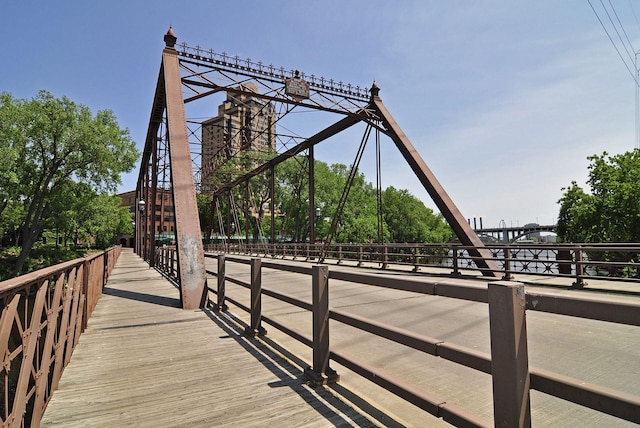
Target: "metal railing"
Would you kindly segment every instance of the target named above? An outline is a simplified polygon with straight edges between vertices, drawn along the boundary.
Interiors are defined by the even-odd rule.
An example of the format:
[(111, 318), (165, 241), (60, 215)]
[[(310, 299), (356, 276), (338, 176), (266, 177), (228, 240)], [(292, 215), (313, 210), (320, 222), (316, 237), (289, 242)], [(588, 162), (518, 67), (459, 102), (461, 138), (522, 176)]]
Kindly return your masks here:
[[(451, 274), (457, 275), (464, 271), (478, 271), (476, 264), (477, 257), (469, 255), (470, 247), (454, 244), (332, 244), (284, 243), (272, 244), (235, 242), (222, 244), (210, 244), (205, 247), (206, 251), (217, 253), (238, 254), (277, 258), (289, 258), (295, 260), (318, 260), (328, 263), (344, 264), (351, 263), (361, 267), (377, 267), (386, 269), (403, 267), (418, 271), (422, 268), (439, 268), (450, 269)], [(496, 274), (503, 279), (510, 280), (516, 272), (539, 276), (572, 278), (574, 288), (581, 288), (588, 284), (589, 279), (604, 279), (616, 281), (640, 282), (640, 244), (505, 244), (486, 246), (501, 268)]]
[(121, 247), (117, 246), (106, 251), (60, 264), (28, 274), (0, 282), (0, 301), (2, 308), (0, 319), (0, 355), (3, 359), (0, 369), (0, 378), (2, 398), (0, 405), (0, 416), (5, 427), (39, 426), (45, 408), (57, 386), (63, 370), (67, 365), (107, 280), (120, 254)]
[[(422, 352), (492, 375), (495, 426), (530, 426), (529, 390), (533, 389), (631, 422), (640, 423), (640, 397), (586, 382), (563, 375), (529, 366), (525, 317), (526, 311), (538, 311), (635, 326), (640, 326), (640, 304), (614, 303), (605, 300), (574, 298), (525, 292), (523, 283), (500, 281), (490, 282), (487, 288), (472, 287), (461, 282), (451, 281), (444, 283), (434, 278), (401, 279), (329, 269), (328, 265), (301, 266), (259, 259), (210, 254), (206, 256), (217, 260), (217, 271), (206, 271), (217, 278), (217, 286), (209, 286), (209, 291), (216, 295), (216, 302), (211, 302), (216, 310), (227, 310), (227, 301), (250, 314), (250, 323), (244, 332), (251, 337), (265, 334), (262, 321), (311, 348), (313, 353), (313, 363), (304, 372), (310, 381), (320, 384), (337, 381), (340, 376), (329, 367), (330, 360), (338, 363), (435, 416), (457, 426), (492, 426), (489, 422), (456, 406), (394, 378), (378, 368), (371, 366), (348, 355), (330, 349), (329, 320), (334, 320)], [(453, 343), (446, 342), (336, 309), (330, 309), (327, 290), (329, 280), (335, 280), (483, 303), (488, 304), (489, 312), (491, 347), (491, 355)], [(310, 303), (280, 292), (262, 288), (262, 272), (264, 268), (297, 273), (311, 278), (312, 298)], [(264, 295), (312, 312), (314, 333), (311, 337), (262, 313), (261, 298)], [(245, 306), (239, 299), (226, 295), (226, 283), (233, 283), (250, 290), (250, 306)], [(250, 282), (226, 275), (226, 266), (229, 262), (250, 266)]]

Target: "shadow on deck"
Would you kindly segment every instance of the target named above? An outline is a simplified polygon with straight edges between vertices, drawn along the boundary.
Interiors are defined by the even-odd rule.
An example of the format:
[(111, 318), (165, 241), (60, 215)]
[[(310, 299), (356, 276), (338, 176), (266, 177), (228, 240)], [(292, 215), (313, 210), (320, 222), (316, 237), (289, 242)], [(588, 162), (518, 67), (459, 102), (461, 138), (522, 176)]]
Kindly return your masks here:
[[(244, 337), (242, 322), (228, 314), (204, 310), (190, 311), (180, 309), (179, 291), (159, 274), (131, 252), (123, 252), (66, 370), (46, 410), (41, 426), (218, 426), (402, 426), (344, 387), (333, 388), (315, 387), (306, 384), (298, 361), (268, 339), (252, 339)], [(334, 391), (349, 399), (349, 403), (334, 395)]]

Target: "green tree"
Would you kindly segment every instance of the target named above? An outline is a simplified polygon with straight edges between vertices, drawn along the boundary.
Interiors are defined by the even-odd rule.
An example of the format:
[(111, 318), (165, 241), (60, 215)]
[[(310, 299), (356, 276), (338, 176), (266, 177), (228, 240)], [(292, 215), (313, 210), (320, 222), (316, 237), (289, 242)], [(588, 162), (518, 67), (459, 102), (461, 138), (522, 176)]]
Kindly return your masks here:
[[(308, 239), (310, 230), (310, 220), (315, 222), (316, 240), (323, 241), (364, 243), (378, 241), (378, 207), (376, 190), (361, 172), (355, 171), (342, 212), (338, 213), (338, 208), (351, 172), (348, 166), (338, 163), (330, 165), (316, 160), (314, 165), (315, 179), (315, 213), (309, 215), (308, 160), (305, 156), (295, 156), (277, 165), (275, 169), (276, 235), (294, 242), (302, 242)], [(383, 193), (382, 226), (382, 239), (386, 242), (447, 242), (454, 234), (441, 215), (437, 215), (407, 191), (390, 187)], [(242, 224), (236, 230), (244, 231), (243, 204), (248, 201), (258, 214), (250, 217), (254, 240), (261, 236), (271, 236), (271, 219), (264, 218), (264, 207), (269, 200), (269, 177), (266, 173), (251, 179), (249, 197), (245, 197), (244, 185), (232, 192), (233, 203), (230, 211), (237, 213), (237, 223)], [(257, 162), (253, 160), (248, 163), (241, 153), (217, 167), (215, 183), (227, 183), (241, 176), (253, 166), (266, 162), (267, 154)], [(229, 206), (226, 194), (219, 201), (221, 207)], [(223, 211), (221, 215), (224, 224), (232, 222)], [(331, 235), (331, 227), (336, 217), (336, 230)], [(201, 213), (207, 209), (202, 205)]]
[(451, 239), (453, 232), (440, 214), (436, 215), (432, 210), (426, 207), (424, 203), (404, 189), (398, 190), (391, 186), (383, 191), (383, 218), (390, 232), (392, 242), (401, 243), (442, 243)]
[(0, 109), (0, 233), (7, 230), (3, 216), (5, 209), (13, 203), (19, 202), (16, 192), (16, 187), (19, 183), (19, 178), (16, 172), (16, 166), (18, 159), (18, 148), (24, 144), (18, 126), (16, 126), (19, 110), (12, 102), (11, 96), (5, 92), (0, 95), (0, 106), (5, 107)]
[[(218, 202), (221, 208), (226, 208), (229, 202), (234, 212), (233, 225), (236, 233), (243, 235), (247, 232), (257, 241), (263, 234), (262, 225), (265, 214), (265, 208), (270, 201), (270, 176), (268, 171), (253, 177), (248, 181), (232, 189), (230, 199), (228, 193), (221, 195)], [(267, 148), (263, 151), (242, 150), (228, 157), (220, 156), (216, 159), (213, 174), (209, 175), (210, 183), (205, 183), (208, 188), (217, 190), (245, 175), (275, 156), (275, 152)], [(199, 204), (199, 211), (201, 215), (201, 226), (207, 228), (202, 230), (209, 230), (209, 224), (208, 220), (211, 216), (210, 207), (206, 208), (205, 200), (211, 200), (205, 196)], [(223, 224), (228, 234), (230, 227), (226, 214), (221, 214)], [(245, 211), (249, 214), (247, 223), (245, 219)], [(202, 219), (202, 214), (208, 215), (207, 219)], [(235, 223), (235, 215), (238, 219), (238, 224)], [(216, 218), (220, 214), (216, 213)]]
[(589, 194), (574, 182), (567, 188), (563, 188), (563, 195), (558, 202), (560, 205), (557, 235), (565, 242), (639, 242), (640, 238), (640, 149), (613, 156), (605, 152), (601, 156), (595, 155), (588, 157), (590, 161), (588, 184), (590, 188)]
[(65, 242), (71, 240), (75, 246), (82, 244), (103, 249), (113, 244), (112, 240), (115, 235), (133, 234), (132, 218), (128, 207), (121, 207), (121, 198), (105, 194), (99, 194), (86, 183), (69, 181), (60, 186), (58, 194), (52, 199), (51, 203), (54, 208), (51, 215), (47, 219), (45, 225), (47, 229), (55, 230), (57, 235), (61, 236)]
[(342, 213), (337, 213), (338, 206), (350, 173), (350, 168), (343, 164), (336, 164), (328, 165), (322, 162), (316, 162), (315, 172), (316, 176), (316, 206), (320, 207), (320, 218), (316, 219), (316, 234), (319, 239), (325, 239), (328, 235), (333, 218), (339, 214), (338, 225), (332, 242), (364, 242), (377, 241), (377, 202), (375, 190), (371, 184), (367, 182), (364, 175), (356, 170)]
[(81, 223), (81, 231), (84, 232), (87, 240), (93, 238), (94, 246), (101, 249), (105, 249), (114, 244), (113, 239), (115, 235), (124, 235), (133, 233), (131, 214), (128, 207), (121, 206), (121, 199), (116, 196), (104, 194), (96, 194), (86, 206), (85, 213), (90, 216), (87, 220)]
[(308, 235), (309, 225), (308, 220), (309, 216), (308, 203), (309, 194), (308, 191), (308, 162), (306, 157), (302, 156), (296, 156), (285, 161), (276, 166), (275, 171), (275, 175), (276, 187), (275, 191), (276, 209), (281, 216), (277, 226), (282, 235), (287, 237), (294, 242), (300, 242), (306, 239)]
[(53, 214), (54, 200), (61, 195), (61, 189), (71, 180), (87, 183), (98, 191), (113, 191), (120, 182), (120, 173), (133, 169), (138, 153), (127, 129), (120, 129), (113, 113), (108, 110), (98, 111), (94, 116), (88, 107), (77, 104), (65, 97), (60, 99), (45, 91), (40, 91), (37, 96), (29, 100), (16, 99), (4, 92), (0, 98), (0, 117), (9, 121), (0, 128), (0, 142), (16, 153), (15, 171), (19, 182), (12, 189), (12, 199), (23, 201), (25, 214), (22, 224), (20, 240), (21, 250), (14, 269), (14, 274), (19, 273), (32, 248), (44, 229), (47, 219)]
[(210, 237), (209, 236), (213, 229), (213, 225), (211, 222), (212, 207), (212, 203), (211, 198), (204, 194), (198, 194), (197, 197), (197, 201), (199, 217), (200, 225), (201, 230), (204, 236), (205, 242), (208, 242)]

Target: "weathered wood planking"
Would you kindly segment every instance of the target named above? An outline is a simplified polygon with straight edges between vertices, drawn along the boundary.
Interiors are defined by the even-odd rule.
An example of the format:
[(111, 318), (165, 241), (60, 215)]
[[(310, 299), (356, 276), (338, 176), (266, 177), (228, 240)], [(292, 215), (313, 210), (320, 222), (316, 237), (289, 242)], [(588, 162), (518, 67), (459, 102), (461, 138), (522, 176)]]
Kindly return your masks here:
[(275, 354), (261, 342), (244, 338), (237, 327), (227, 319), (207, 310), (186, 311), (179, 308), (179, 291), (131, 252), (123, 252), (73, 356), (46, 410), (41, 426), (50, 427), (134, 426), (139, 427), (200, 426), (314, 426), (373, 426), (377, 425), (321, 387), (314, 389), (304, 384), (299, 369)]

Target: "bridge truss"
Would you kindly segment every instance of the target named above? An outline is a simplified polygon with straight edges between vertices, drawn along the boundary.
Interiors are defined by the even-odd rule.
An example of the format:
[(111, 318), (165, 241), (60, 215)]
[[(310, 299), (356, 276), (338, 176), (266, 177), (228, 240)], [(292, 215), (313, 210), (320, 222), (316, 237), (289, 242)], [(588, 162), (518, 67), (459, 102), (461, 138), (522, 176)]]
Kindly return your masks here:
[[(174, 207), (175, 225), (175, 241), (177, 249), (182, 304), (185, 309), (204, 307), (206, 292), (206, 274), (204, 260), (203, 234), (199, 222), (197, 195), (204, 193), (211, 197), (212, 208), (223, 194), (241, 186), (247, 187), (251, 178), (266, 174), (271, 178), (269, 201), (271, 213), (275, 213), (274, 170), (277, 165), (304, 152), (308, 160), (309, 219), (313, 219), (315, 211), (314, 182), (314, 146), (360, 123), (385, 135), (393, 142), (428, 193), (463, 245), (474, 247), (470, 252), (484, 275), (495, 276), (499, 268), (490, 258), (490, 254), (384, 105), (379, 95), (379, 88), (375, 83), (368, 89), (283, 68), (183, 44), (179, 45), (171, 27), (164, 37), (165, 44), (148, 127), (136, 192), (136, 204), (144, 209), (136, 210), (136, 251), (153, 265), (157, 229), (155, 221), (159, 205), (157, 196), (170, 192)], [(202, 151), (202, 122), (212, 116), (210, 101), (202, 108), (202, 100), (228, 94), (240, 97), (245, 96), (262, 100), (275, 108), (274, 125), (285, 131), (275, 134), (276, 147), (267, 160), (262, 156), (250, 172), (224, 182), (208, 183), (202, 181), (219, 167), (220, 160), (230, 156), (204, 157)], [(291, 131), (287, 122), (294, 114), (302, 111), (324, 111), (340, 118), (312, 135), (304, 136)], [(315, 241), (314, 221), (309, 221), (310, 243)], [(187, 117), (186, 108), (197, 105), (192, 116)], [(248, 138), (258, 138), (258, 133), (248, 131)], [(275, 239), (272, 214), (271, 241)], [(335, 214), (332, 223), (333, 229), (338, 223)]]

